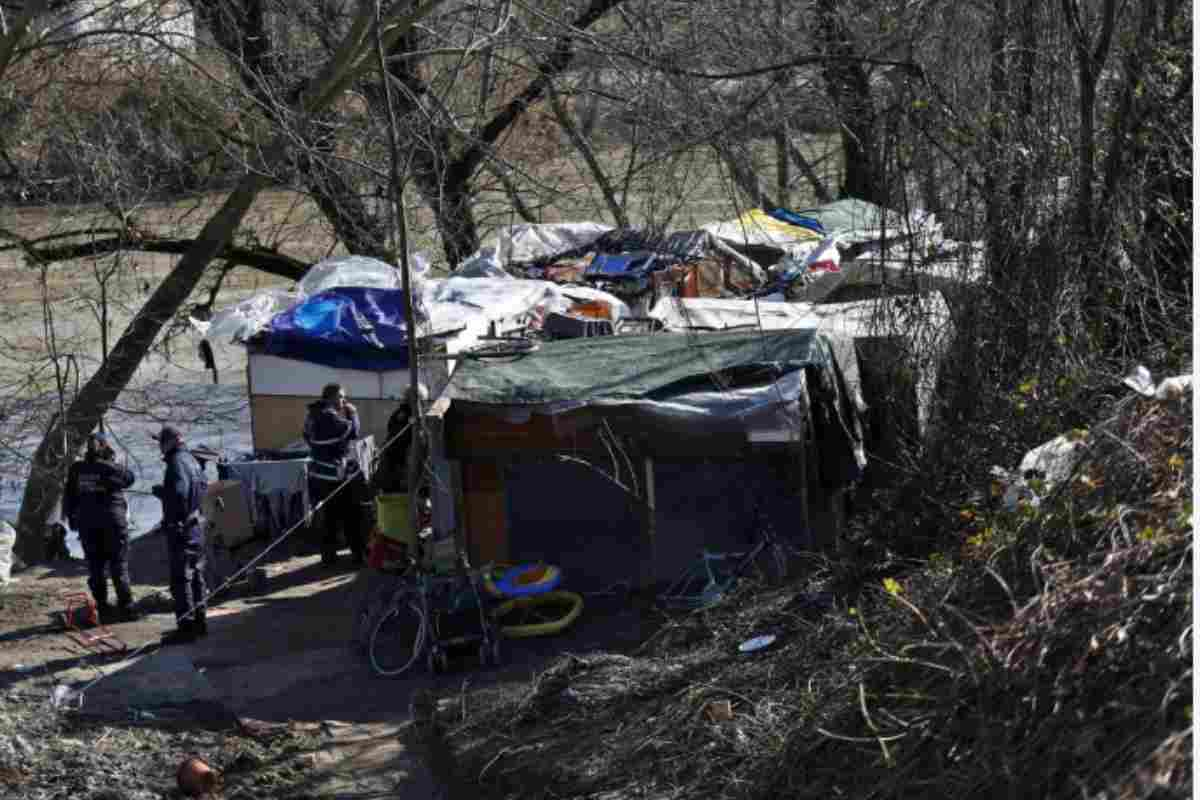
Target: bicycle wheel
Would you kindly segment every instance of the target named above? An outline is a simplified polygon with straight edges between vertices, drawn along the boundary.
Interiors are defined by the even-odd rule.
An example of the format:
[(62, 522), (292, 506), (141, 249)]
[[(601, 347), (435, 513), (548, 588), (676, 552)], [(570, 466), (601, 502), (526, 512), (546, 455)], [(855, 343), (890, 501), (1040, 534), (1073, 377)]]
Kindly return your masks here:
[(379, 618), (371, 635), (369, 650), (371, 665), (376, 674), (385, 677), (393, 677), (401, 674), (412, 667), (418, 660), (424, 647), (428, 631), (425, 615), (419, 601), (411, 595), (399, 598)]

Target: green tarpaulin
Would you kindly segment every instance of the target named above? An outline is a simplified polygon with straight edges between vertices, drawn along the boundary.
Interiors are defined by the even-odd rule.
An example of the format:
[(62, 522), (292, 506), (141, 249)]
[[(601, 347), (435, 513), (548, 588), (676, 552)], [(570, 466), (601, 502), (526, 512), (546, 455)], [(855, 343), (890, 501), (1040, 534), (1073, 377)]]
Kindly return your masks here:
[[(696, 383), (715, 373), (727, 375), (760, 366), (779, 365), (781, 373), (811, 365), (828, 363), (831, 359), (829, 343), (814, 330), (754, 331), (732, 333), (624, 335), (545, 342), (531, 354), (511, 360), (465, 359), (459, 364), (450, 382), (453, 399), (485, 404), (512, 405), (613, 400), (663, 399), (676, 387), (680, 393), (703, 388)], [(715, 379), (705, 388), (718, 389), (721, 385)]]
[(873, 203), (853, 198), (845, 198), (814, 208), (799, 210), (795, 213), (818, 219), (829, 235), (854, 233), (878, 236), (881, 222), (885, 220), (888, 228), (899, 227), (900, 216)]

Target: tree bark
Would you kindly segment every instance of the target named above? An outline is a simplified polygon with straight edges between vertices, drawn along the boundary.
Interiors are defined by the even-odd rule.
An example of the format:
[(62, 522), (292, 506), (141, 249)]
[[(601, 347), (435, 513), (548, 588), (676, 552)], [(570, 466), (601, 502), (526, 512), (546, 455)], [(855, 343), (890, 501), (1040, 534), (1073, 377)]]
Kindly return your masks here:
[(816, 4), (816, 29), (823, 57), (821, 70), (827, 91), (840, 124), (845, 176), (840, 191), (841, 196), (857, 198), (881, 204), (885, 203), (885, 188), (879, 172), (879, 148), (876, 133), (876, 111), (871, 93), (869, 78), (861, 60), (856, 58), (853, 40), (840, 17), (837, 0), (819, 0)]
[(554, 114), (560, 126), (567, 134), (572, 143), (583, 158), (599, 188), (613, 218), (615, 226), (622, 229), (630, 227), (629, 220), (622, 205), (618, 200), (614, 189), (589, 143), (577, 127), (564, 107), (552, 84), (549, 88), (549, 100)]
[[(196, 240), (127, 327), (108, 358), (74, 398), (64, 416), (55, 419), (35, 450), (18, 517), (16, 553), (26, 563), (38, 562), (44, 555), (46, 518), (61, 497), (63, 475), (71, 458), (132, 378), (165, 324), (174, 316), (198, 284), (211, 261), (225, 251), (257, 195), (272, 179), (264, 172), (252, 172), (243, 177), (219, 209), (205, 224)], [(298, 83), (288, 97), (291, 111), (303, 117), (320, 114), (341, 95), (348, 82), (363, 69), (363, 53), (369, 53), (370, 10), (362, 5), (351, 31), (315, 77)], [(407, 32), (438, 5), (440, 0), (431, 0), (392, 15), (386, 20), (388, 41)], [(282, 135), (265, 144), (264, 151), (273, 162), (283, 157), (285, 140)]]
[(34, 454), (18, 517), (15, 553), (26, 563), (35, 563), (44, 557), (46, 520), (61, 497), (65, 470), (88, 434), (94, 429), (128, 383), (164, 326), (187, 299), (201, 279), (208, 264), (225, 249), (257, 195), (268, 184), (265, 177), (253, 174), (243, 178), (216, 213), (207, 222), (191, 247), (138, 313), (115, 345), (109, 357), (73, 399), (64, 416), (54, 419)]
[[(445, 128), (425, 132), (425, 145), (417, 145), (413, 152), (412, 176), (425, 201), (433, 211), (448, 264), (453, 268), (479, 248), (478, 230), (473, 211), (474, 189), (472, 182), (481, 163), (488, 157), (502, 135), (533, 106), (545, 98), (553, 81), (570, 67), (576, 56), (576, 34), (566, 33), (559, 37), (549, 57), (536, 67), (536, 76), (511, 100), (480, 128), (476, 137), (459, 152), (455, 152), (454, 141)], [(401, 96), (411, 111), (429, 90), (417, 74), (413, 59), (393, 59), (392, 75), (406, 90)], [(624, 0), (593, 0), (567, 27), (571, 30), (586, 30)], [(392, 55), (416, 51), (415, 39), (398, 42)], [(382, 99), (383, 93), (377, 88), (366, 93), (373, 103)]]

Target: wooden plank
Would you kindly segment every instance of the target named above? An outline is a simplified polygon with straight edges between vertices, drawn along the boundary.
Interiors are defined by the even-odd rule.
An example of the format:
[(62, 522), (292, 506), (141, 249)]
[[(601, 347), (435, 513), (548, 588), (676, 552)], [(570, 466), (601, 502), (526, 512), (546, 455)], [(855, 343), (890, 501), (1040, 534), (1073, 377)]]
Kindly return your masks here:
[(509, 551), (506, 524), (506, 510), (502, 463), (490, 461), (475, 461), (463, 463), (463, 488), (464, 504), (463, 525), (468, 548), (468, 554), (472, 564), (481, 565), (491, 561), (507, 561)]
[[(458, 461), (449, 460), (449, 491), (454, 510), (455, 525), (453, 531), (456, 553), (470, 553), (466, 524), (466, 505), (463, 484), (463, 463)], [(470, 558), (471, 564), (476, 565), (474, 558)]]
[[(250, 395), (253, 448), (258, 449), (281, 449), (301, 439), (309, 404), (316, 401), (316, 397), (261, 395)], [(374, 435), (377, 443), (381, 444), (387, 441), (387, 421), (400, 402), (389, 399), (356, 399), (351, 396), (350, 400), (358, 410), (363, 436)]]

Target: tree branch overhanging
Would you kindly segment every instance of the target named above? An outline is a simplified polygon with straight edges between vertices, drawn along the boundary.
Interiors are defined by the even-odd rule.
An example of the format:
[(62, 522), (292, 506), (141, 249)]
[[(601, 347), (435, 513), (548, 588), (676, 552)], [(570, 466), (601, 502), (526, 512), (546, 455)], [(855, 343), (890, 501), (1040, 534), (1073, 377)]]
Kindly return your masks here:
[[(131, 251), (151, 253), (183, 255), (197, 243), (194, 239), (159, 238), (124, 232), (118, 228), (55, 234), (36, 240), (21, 240), (16, 244), (0, 247), (0, 252), (19, 250), (27, 255), (31, 262), (44, 264), (102, 256)], [(215, 255), (214, 259), (224, 261), (230, 266), (243, 266), (290, 280), (299, 280), (307, 271), (311, 264), (274, 251), (260, 248), (246, 248), (230, 244)], [(46, 245), (46, 241), (78, 236), (92, 236), (106, 233), (104, 238), (66, 244)]]

